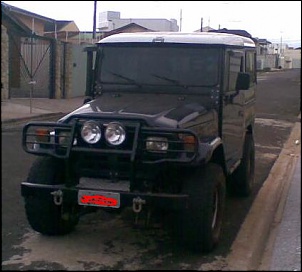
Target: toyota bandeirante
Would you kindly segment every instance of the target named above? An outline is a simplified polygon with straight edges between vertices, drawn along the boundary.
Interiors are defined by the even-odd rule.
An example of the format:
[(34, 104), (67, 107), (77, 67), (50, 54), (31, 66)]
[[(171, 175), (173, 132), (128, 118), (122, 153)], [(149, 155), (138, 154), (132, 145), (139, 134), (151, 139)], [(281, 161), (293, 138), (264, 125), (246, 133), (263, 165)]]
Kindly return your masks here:
[(93, 91), (91, 99), (86, 100), (82, 106), (55, 122), (30, 122), (24, 126), (22, 144), (25, 151), (39, 156), (30, 169), (27, 180), (21, 184), (27, 218), (32, 228), (45, 235), (58, 235), (71, 232), (78, 222), (81, 211), (88, 207), (117, 211), (129, 206), (138, 217), (143, 211), (167, 210), (176, 214), (175, 223), (182, 241), (193, 249), (207, 252), (212, 250), (219, 240), (223, 218), (227, 188), (233, 193), (246, 196), (250, 194), (254, 177), (254, 112), (256, 80), (256, 50), (254, 42), (250, 38), (224, 33), (184, 33), (146, 32), (142, 33), (121, 33), (104, 38), (97, 43), (93, 79)]

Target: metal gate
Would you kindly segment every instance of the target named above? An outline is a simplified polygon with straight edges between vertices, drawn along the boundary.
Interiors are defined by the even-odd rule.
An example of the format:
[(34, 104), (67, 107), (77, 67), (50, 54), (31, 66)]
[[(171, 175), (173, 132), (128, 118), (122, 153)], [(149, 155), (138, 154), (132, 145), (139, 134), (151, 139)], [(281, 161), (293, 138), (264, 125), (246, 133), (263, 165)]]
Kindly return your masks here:
[(54, 79), (53, 75), (54, 71), (53, 59), (54, 45), (53, 40), (35, 35), (30, 37), (21, 37), (10, 35), (10, 49), (9, 56), (10, 60), (9, 75), (9, 85), (10, 87), (9, 94), (11, 98), (25, 98), (29, 97), (38, 98), (53, 98), (53, 93)]

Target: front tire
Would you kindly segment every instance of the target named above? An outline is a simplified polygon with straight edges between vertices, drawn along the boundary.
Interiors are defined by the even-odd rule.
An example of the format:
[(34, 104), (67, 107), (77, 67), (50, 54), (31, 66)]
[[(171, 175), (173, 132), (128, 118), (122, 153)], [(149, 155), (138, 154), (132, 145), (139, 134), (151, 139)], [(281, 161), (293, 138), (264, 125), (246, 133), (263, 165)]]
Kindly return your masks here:
[[(61, 235), (69, 233), (75, 228), (79, 220), (77, 206), (64, 206), (64, 216), (62, 216), (62, 205), (54, 205), (53, 197), (50, 193), (48, 197), (40, 197), (36, 195), (28, 196), (25, 197), (25, 209), (27, 218), (29, 223), (34, 230), (44, 235)], [(36, 160), (32, 166), (28, 175), (27, 182), (35, 184), (40, 184), (55, 185), (64, 183), (64, 166), (63, 162), (57, 159), (43, 157)]]
[(189, 201), (187, 209), (182, 211), (180, 217), (181, 220), (180, 225), (181, 231), (180, 233), (182, 241), (189, 247), (195, 251), (211, 252), (219, 242), (223, 217), (225, 202), (225, 176), (222, 169), (218, 164), (210, 163), (203, 168), (196, 171), (188, 180), (184, 181), (184, 184), (182, 192), (189, 195)]

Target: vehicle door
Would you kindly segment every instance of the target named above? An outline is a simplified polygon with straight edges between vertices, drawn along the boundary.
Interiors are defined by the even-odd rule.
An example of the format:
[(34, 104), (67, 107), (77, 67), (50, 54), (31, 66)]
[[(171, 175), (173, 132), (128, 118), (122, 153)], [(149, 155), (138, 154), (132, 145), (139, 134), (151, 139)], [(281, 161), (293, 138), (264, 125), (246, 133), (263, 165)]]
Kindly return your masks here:
[(244, 114), (244, 95), (242, 91), (236, 90), (236, 86), (238, 74), (244, 70), (244, 54), (243, 50), (227, 50), (225, 56), (225, 64), (224, 83), (222, 105), (222, 139), (224, 144), (224, 148), (227, 167), (228, 171), (234, 169), (240, 162), (242, 152), (245, 129)]

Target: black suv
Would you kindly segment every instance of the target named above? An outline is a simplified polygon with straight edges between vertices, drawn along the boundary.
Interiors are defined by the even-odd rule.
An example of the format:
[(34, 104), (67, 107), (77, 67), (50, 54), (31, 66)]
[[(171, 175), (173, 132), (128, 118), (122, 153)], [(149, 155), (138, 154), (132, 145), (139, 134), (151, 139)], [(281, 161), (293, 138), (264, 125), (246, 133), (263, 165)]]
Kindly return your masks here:
[(55, 122), (31, 122), (24, 126), (22, 144), (25, 151), (39, 156), (30, 170), (27, 180), (21, 184), (28, 221), (34, 230), (46, 235), (56, 235), (68, 233), (74, 229), (83, 210), (97, 207), (107, 210), (116, 211), (126, 207), (132, 207), (134, 213), (138, 215), (143, 211), (158, 210), (174, 212), (179, 238), (194, 250), (211, 251), (218, 242), (223, 218), (226, 189), (237, 195), (249, 196), (254, 177), (254, 113), (256, 78), (256, 50), (254, 42), (248, 38), (231, 34), (213, 33), (180, 33), (148, 32), (116, 34), (103, 39), (97, 44), (94, 68), (92, 97), (79, 108)]

